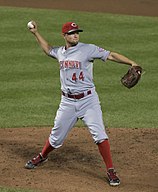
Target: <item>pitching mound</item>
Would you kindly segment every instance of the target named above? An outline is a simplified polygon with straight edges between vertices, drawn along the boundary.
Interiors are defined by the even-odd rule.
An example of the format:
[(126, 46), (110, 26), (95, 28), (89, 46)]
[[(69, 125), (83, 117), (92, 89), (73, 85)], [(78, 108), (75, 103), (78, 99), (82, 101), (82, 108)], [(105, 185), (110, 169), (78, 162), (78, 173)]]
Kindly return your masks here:
[(50, 192), (54, 191), (61, 192), (87, 192), (98, 191), (137, 192), (157, 192), (158, 188), (157, 178), (158, 176), (158, 163), (157, 159), (158, 155), (158, 129), (125, 129), (112, 128), (107, 130), (110, 139), (113, 158), (114, 163), (121, 181), (121, 185), (117, 188), (113, 188), (108, 185), (105, 167), (96, 145), (94, 144), (90, 134), (86, 128), (73, 128), (63, 146), (57, 150), (50, 153), (49, 160), (47, 163), (33, 170), (28, 170), (24, 168), (25, 162), (40, 152), (50, 132), (50, 128), (15, 128), (13, 129), (0, 129), (1, 138), (0, 139), (0, 167), (1, 173), (0, 178), (0, 186), (7, 186), (40, 190), (43, 192)]

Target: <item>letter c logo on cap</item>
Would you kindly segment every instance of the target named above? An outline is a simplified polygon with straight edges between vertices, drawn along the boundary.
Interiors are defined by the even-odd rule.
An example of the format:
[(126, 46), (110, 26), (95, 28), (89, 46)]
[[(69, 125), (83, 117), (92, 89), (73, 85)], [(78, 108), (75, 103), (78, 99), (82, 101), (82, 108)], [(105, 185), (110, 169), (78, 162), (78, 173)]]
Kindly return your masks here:
[(76, 23), (72, 23), (71, 26), (73, 27), (77, 27)]

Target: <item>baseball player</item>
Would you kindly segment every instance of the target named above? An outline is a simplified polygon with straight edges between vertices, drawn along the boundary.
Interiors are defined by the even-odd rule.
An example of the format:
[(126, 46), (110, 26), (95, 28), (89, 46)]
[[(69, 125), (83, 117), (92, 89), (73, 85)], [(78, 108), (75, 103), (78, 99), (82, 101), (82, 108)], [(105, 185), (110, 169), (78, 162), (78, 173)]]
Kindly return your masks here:
[(48, 154), (52, 151), (62, 146), (65, 139), (72, 127), (74, 126), (78, 119), (81, 119), (87, 126), (91, 134), (94, 141), (97, 145), (106, 167), (108, 179), (111, 186), (117, 186), (120, 184), (120, 180), (116, 174), (112, 160), (110, 149), (109, 139), (104, 127), (101, 108), (97, 92), (96, 93), (95, 86), (93, 80), (93, 63), (95, 59), (100, 59), (103, 61), (109, 60), (133, 66), (137, 65), (135, 62), (120, 54), (106, 50), (97, 46), (93, 44), (87, 44), (79, 42), (79, 33), (84, 31), (74, 22), (69, 22), (65, 23), (62, 27), (62, 34), (65, 41), (65, 46), (56, 47), (54, 46), (50, 46), (44, 38), (40, 34), (37, 29), (37, 25), (35, 21), (32, 21), (33, 26), (30, 30), (37, 40), (40, 46), (46, 54), (54, 59), (58, 60), (60, 68), (61, 94), (62, 93), (60, 105), (55, 117), (54, 124), (48, 139), (41, 152), (37, 156), (30, 160), (26, 163), (25, 168), (32, 169), (45, 162), (48, 160)]

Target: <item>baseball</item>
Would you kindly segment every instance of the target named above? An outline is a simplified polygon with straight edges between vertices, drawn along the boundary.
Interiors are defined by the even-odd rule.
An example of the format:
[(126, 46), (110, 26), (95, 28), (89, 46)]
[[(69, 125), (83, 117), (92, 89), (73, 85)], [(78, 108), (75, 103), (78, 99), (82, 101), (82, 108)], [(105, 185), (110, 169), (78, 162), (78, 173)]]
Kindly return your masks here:
[(31, 29), (35, 27), (32, 23), (32, 21), (31, 21), (29, 22), (28, 22), (27, 26), (30, 30)]
[(138, 71), (138, 74), (141, 74), (141, 71)]

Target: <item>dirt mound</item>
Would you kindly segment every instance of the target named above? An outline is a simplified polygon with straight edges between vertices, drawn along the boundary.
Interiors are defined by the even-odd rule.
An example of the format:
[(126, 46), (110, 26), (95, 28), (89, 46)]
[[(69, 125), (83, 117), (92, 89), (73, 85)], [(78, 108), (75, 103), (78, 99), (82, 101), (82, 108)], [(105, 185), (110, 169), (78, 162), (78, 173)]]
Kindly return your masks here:
[(15, 128), (13, 129), (0, 129), (0, 157), (1, 155), (0, 164), (0, 186), (7, 186), (23, 188), (36, 189), (46, 192), (58, 191), (59, 192), (85, 192), (98, 191), (137, 192), (157, 192), (158, 188), (157, 178), (158, 176), (158, 163), (157, 159), (158, 155), (158, 129), (125, 129), (111, 128), (107, 130), (110, 140), (114, 164), (121, 179), (121, 184), (118, 188), (113, 188), (108, 185), (105, 167), (96, 145), (94, 144), (90, 134), (86, 128), (73, 128), (63, 146), (57, 150), (50, 153), (49, 160), (45, 165), (41, 166), (34, 170), (28, 170), (24, 168), (25, 163), (31, 158), (39, 153), (43, 146), (51, 128)]

